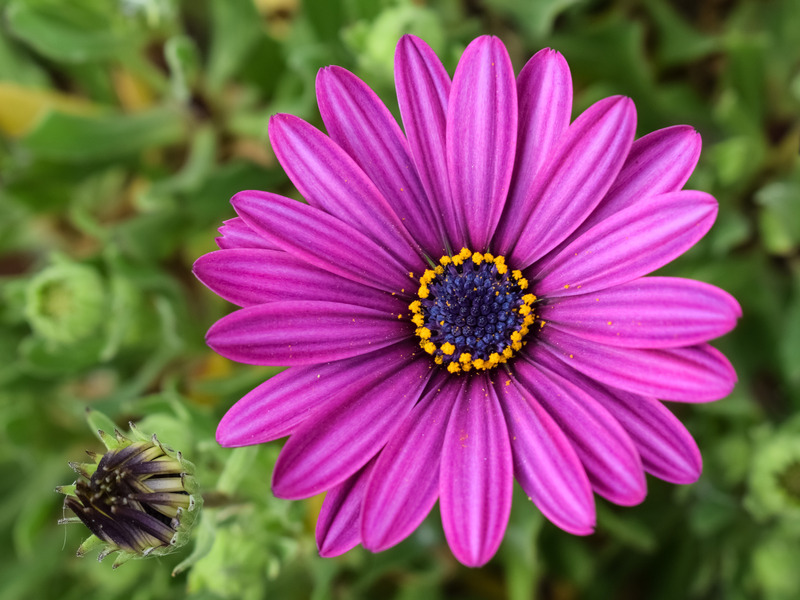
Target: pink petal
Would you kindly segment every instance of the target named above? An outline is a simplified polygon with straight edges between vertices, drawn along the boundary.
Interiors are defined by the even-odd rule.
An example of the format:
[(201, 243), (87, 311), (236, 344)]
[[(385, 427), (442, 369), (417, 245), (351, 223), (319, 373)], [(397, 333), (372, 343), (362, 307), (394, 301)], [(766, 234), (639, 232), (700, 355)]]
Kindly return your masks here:
[(440, 373), (431, 380), (428, 392), (412, 410), (395, 432), (381, 453), (365, 494), (361, 531), (364, 547), (375, 552), (382, 551), (397, 544), (413, 532), (428, 514), (439, 496), (439, 469), (447, 424), (460, 388), (460, 380)]
[(332, 557), (341, 555), (355, 547), (361, 542), (360, 535), (360, 516), (365, 489), (375, 464), (375, 457), (370, 462), (345, 480), (328, 491), (325, 497), (317, 522), (315, 535), (320, 557)]
[(505, 255), (513, 245), (508, 263), (524, 268), (540, 258), (566, 238), (593, 211), (613, 182), (623, 164), (633, 141), (636, 123), (635, 109), (631, 100), (623, 97), (611, 97), (598, 102), (585, 111), (568, 129), (531, 186), (527, 200), (514, 219), (507, 219), (509, 229), (499, 232), (497, 242), (498, 252)]
[(613, 215), (588, 231), (556, 255), (549, 257), (535, 267), (537, 281), (535, 287), (537, 295), (553, 297), (583, 294), (625, 283), (647, 274), (677, 258), (701, 239), (710, 228), (716, 218), (717, 204), (713, 197), (702, 192), (682, 191), (654, 197), (647, 203), (638, 203)]
[(293, 433), (281, 451), (273, 472), (273, 491), (276, 496), (288, 499), (298, 499), (313, 496), (342, 482), (369, 461), (385, 444), (416, 403), (431, 375), (431, 367), (427, 355), (402, 362), (389, 363), (380, 370), (382, 377), (369, 391), (356, 395), (345, 395), (338, 397), (310, 415)]
[(240, 216), (224, 221), (223, 225), (218, 229), (222, 236), (215, 239), (219, 249), (242, 248), (278, 249), (275, 245), (259, 235), (248, 226)]
[(628, 506), (640, 503), (646, 495), (646, 484), (640, 458), (629, 436), (604, 407), (570, 381), (545, 367), (540, 363), (532, 364), (524, 360), (517, 360), (514, 364), (514, 370), (519, 380), (531, 395), (542, 405), (570, 439), (586, 470), (593, 487), (596, 492), (614, 503)]
[(540, 334), (540, 343), (528, 347), (527, 352), (535, 364), (541, 353), (548, 352), (580, 372), (605, 384), (639, 394), (654, 396), (662, 399), (689, 402), (705, 402), (723, 398), (731, 392), (736, 382), (736, 375), (728, 360), (717, 350), (706, 344), (681, 348), (661, 349), (636, 349), (607, 346), (576, 337), (545, 325)]
[(510, 193), (504, 211), (504, 217), (497, 229), (501, 246), (511, 247), (520, 235), (525, 221), (517, 216), (529, 212), (529, 197), (542, 167), (553, 152), (570, 123), (572, 104), (572, 84), (570, 71), (566, 61), (560, 53), (547, 48), (539, 51), (529, 60), (517, 78), (517, 85), (519, 112), (519, 128), (517, 140), (517, 154)]
[(660, 402), (652, 397), (635, 394), (616, 388), (608, 387), (578, 373), (573, 369), (551, 356), (540, 356), (541, 363), (577, 385), (606, 408), (630, 435), (641, 457), (645, 470), (657, 477), (672, 483), (686, 484), (695, 482), (702, 471), (702, 460), (697, 444), (681, 422)]
[(487, 248), (500, 218), (507, 195), (513, 170), (517, 135), (517, 98), (513, 67), (504, 45), (498, 38), (483, 36), (472, 41), (462, 55), (454, 76), (447, 113), (447, 163), (454, 203), (471, 249), (481, 251)]
[(495, 388), (508, 426), (513, 457), (515, 477), (531, 500), (551, 522), (568, 532), (578, 535), (586, 535), (593, 532), (595, 524), (595, 509), (591, 486), (584, 469), (571, 443), (552, 418), (526, 390), (504, 372), (499, 372), (495, 381)]
[(396, 261), (404, 266), (406, 271), (423, 269), (423, 263), (416, 243), (408, 233), (400, 220), (372, 182), (349, 155), (324, 134), (298, 117), (286, 114), (277, 114), (270, 119), (269, 134), (276, 155), (287, 174), (309, 204), (324, 211), (361, 232), (393, 256)]
[(650, 197), (680, 190), (686, 182), (693, 171), (700, 156), (701, 144), (700, 135), (690, 126), (674, 126), (655, 131), (635, 141), (624, 165), (613, 185), (598, 206), (580, 226), (562, 245), (569, 244), (582, 234), (612, 215), (639, 202), (646, 203)]
[(387, 365), (404, 365), (416, 351), (416, 344), (408, 341), (364, 355), (328, 363), (294, 367), (275, 375), (248, 393), (225, 414), (218, 427), (216, 437), (221, 446), (232, 447), (259, 444), (290, 435), (311, 413), (339, 398), (365, 395), (383, 378)]
[(663, 277), (645, 277), (611, 288), (584, 295), (558, 298), (541, 307), (537, 312), (547, 325), (585, 339), (613, 346), (648, 348), (664, 348), (694, 345), (723, 335), (732, 329), (741, 315), (741, 309), (734, 298), (719, 288), (695, 280)]
[(194, 274), (210, 289), (223, 298), (240, 306), (248, 306), (280, 301), (321, 300), (362, 306), (397, 314), (406, 313), (406, 305), (400, 299), (389, 294), (325, 271), (297, 259), (282, 251), (247, 248), (236, 248), (208, 253), (200, 257), (193, 266)]
[(378, 97), (364, 82), (348, 71), (332, 65), (319, 71), (317, 78), (317, 95), (320, 112), (329, 135), (358, 165), (369, 177), (408, 230), (430, 255), (439, 256), (445, 252), (441, 219), (428, 199), (413, 164), (407, 141), (390, 112)]
[(352, 305), (320, 301), (280, 301), (241, 309), (217, 321), (209, 330), (206, 337), (207, 344), (216, 352), (232, 360), (248, 364), (287, 366), (312, 364), (352, 357), (394, 344), (413, 335), (413, 327), (407, 321), (398, 319), (398, 314)]
[(477, 374), (466, 379), (448, 424), (442, 457), (440, 476), (440, 507), (444, 531), (450, 547), (457, 559), (467, 566), (475, 567), (485, 564), (495, 554), (504, 534), (511, 508), (513, 479), (513, 463), (507, 429), (497, 397), (487, 377)]
[(416, 290), (416, 285), (407, 268), (395, 259), (383, 248), (349, 225), (322, 211), (293, 200), (269, 193), (256, 191), (244, 191), (233, 197), (232, 203), (237, 211), (252, 229), (293, 256), (322, 269), (360, 283), (393, 293), (401, 293), (403, 289)]
[(447, 107), (451, 84), (449, 76), (437, 56), (423, 40), (411, 35), (404, 35), (398, 42), (395, 57), (395, 81), (399, 106), (412, 158), (436, 218), (436, 222), (444, 229), (443, 234), (452, 241), (460, 239), (460, 228), (453, 208), (449, 184), (445, 151)]

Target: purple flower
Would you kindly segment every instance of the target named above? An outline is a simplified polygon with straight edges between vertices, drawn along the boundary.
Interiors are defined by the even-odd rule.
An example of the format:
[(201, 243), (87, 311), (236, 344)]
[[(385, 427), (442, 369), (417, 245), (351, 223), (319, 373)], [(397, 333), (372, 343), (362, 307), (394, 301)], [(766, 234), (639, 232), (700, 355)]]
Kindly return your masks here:
[(741, 312), (736, 300), (718, 288), (692, 280), (643, 276), (675, 259), (701, 239), (716, 218), (717, 202), (705, 192), (682, 190), (701, 152), (699, 135), (687, 126), (668, 127), (634, 141), (636, 118), (632, 100), (617, 96), (598, 101), (571, 123), (572, 91), (569, 69), (561, 54), (545, 48), (529, 61), (516, 79), (505, 47), (497, 38), (481, 37), (469, 44), (451, 80), (437, 57), (421, 39), (405, 35), (396, 49), (396, 86), (405, 135), (377, 96), (353, 74), (336, 66), (321, 70), (317, 80), (318, 102), (328, 137), (296, 116), (273, 116), (268, 133), (278, 159), (308, 205), (260, 190), (240, 192), (231, 200), (239, 216), (224, 223), (218, 250), (198, 259), (194, 272), (211, 290), (242, 308), (211, 326), (206, 341), (220, 355), (242, 363), (290, 366), (246, 395), (223, 418), (216, 437), (224, 447), (257, 444), (287, 436), (271, 480), (275, 495), (295, 500), (328, 491), (316, 528), (321, 555), (339, 555), (360, 543), (374, 552), (389, 548), (413, 532), (439, 499), (444, 532), (454, 555), (467, 566), (483, 565), (496, 553), (508, 521), (514, 477), (547, 519), (574, 535), (591, 534), (595, 524), (594, 492), (621, 506), (638, 504), (646, 494), (645, 472), (674, 483), (693, 483), (701, 472), (701, 456), (690, 434), (660, 401), (704, 402), (726, 397), (737, 380), (729, 361), (706, 342), (731, 330)]

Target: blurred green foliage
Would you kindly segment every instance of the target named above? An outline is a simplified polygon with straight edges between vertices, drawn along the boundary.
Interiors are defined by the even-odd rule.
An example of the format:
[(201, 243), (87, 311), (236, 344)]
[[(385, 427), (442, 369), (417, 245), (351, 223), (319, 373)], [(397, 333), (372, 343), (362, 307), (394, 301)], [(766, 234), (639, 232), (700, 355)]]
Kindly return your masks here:
[[(800, 43), (800, 3), (795, 0), (338, 0), (0, 0), (0, 479), (0, 600), (28, 598), (401, 598), (743, 598), (790, 599), (800, 596), (800, 218)], [(705, 152), (689, 186), (713, 193), (721, 203), (718, 223), (701, 244), (664, 271), (716, 283), (740, 299), (745, 316), (737, 330), (717, 343), (735, 364), (741, 381), (730, 398), (710, 405), (672, 406), (699, 441), (706, 469), (699, 483), (681, 488), (650, 479), (650, 495), (639, 508), (618, 508), (598, 499), (598, 533), (578, 539), (545, 522), (523, 497), (516, 499), (509, 531), (497, 557), (483, 570), (467, 570), (450, 557), (435, 513), (410, 540), (378, 556), (359, 549), (337, 559), (319, 559), (312, 540), (318, 500), (289, 503), (272, 498), (268, 481), (279, 445), (224, 451), (213, 441), (216, 422), (229, 405), (275, 370), (230, 364), (207, 351), (202, 335), (229, 307), (194, 281), (189, 270), (195, 257), (214, 248), (215, 227), (233, 214), (226, 200), (239, 189), (267, 189), (295, 195), (267, 144), (268, 115), (284, 110), (319, 124), (314, 93), (316, 69), (334, 62), (363, 77), (396, 113), (392, 69), (395, 40), (407, 31), (425, 37), (452, 71), (464, 47), (476, 34), (493, 33), (505, 40), (517, 69), (543, 45), (561, 50), (573, 70), (577, 112), (606, 94), (628, 94), (637, 104), (640, 135), (659, 127), (688, 122), (703, 134)], [(84, 422), (85, 406), (98, 407), (122, 425), (131, 418), (195, 461), (207, 504), (190, 550), (176, 556), (129, 563), (117, 571), (73, 555), (86, 530), (57, 526), (62, 500), (52, 489), (71, 480), (67, 460), (80, 460), (83, 449), (99, 449)]]

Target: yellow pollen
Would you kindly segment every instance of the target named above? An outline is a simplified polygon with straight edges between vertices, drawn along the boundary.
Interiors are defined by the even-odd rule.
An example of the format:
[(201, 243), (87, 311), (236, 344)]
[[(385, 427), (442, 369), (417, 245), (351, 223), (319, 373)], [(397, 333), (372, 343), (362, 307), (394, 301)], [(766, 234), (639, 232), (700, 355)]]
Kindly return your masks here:
[(450, 362), (447, 367), (448, 372), (452, 373), (453, 374), (458, 373), (461, 369), (458, 363)]
[(505, 347), (503, 351), (503, 356), (508, 359), (509, 358), (513, 357), (513, 352), (512, 347)]
[(424, 344), (423, 348), (428, 354), (432, 354), (434, 353), (436, 349), (436, 345), (429, 341)]
[(512, 276), (513, 278), (518, 280), (522, 279), (522, 274), (520, 270), (512, 270)]
[(465, 247), (463, 248), (462, 248), (459, 254), (459, 255), (464, 261), (472, 255), (471, 251)]
[(488, 263), (492, 263), (495, 260), (493, 255), (489, 253), (485, 253), (483, 256), (484, 260)]
[(417, 314), (414, 314), (411, 320), (418, 327), (422, 327), (424, 324), (425, 319), (423, 314), (419, 313), (415, 313)]
[(501, 257), (497, 257), (499, 258), (495, 260), (496, 267), (499, 274), (502, 275), (506, 273), (508, 269), (508, 268), (505, 264), (497, 262)]
[(527, 279), (523, 278), (520, 278), (518, 282), (520, 289), (524, 290), (528, 288), (528, 283)]
[(457, 256), (452, 257), (452, 264), (456, 266), (460, 266), (463, 262), (463, 260), (460, 255), (455, 255)]
[(485, 367), (485, 361), (482, 359), (476, 359), (473, 361), (473, 365), (474, 365), (476, 369), (484, 369)]
[(479, 253), (476, 253), (472, 255), (472, 260), (476, 265), (480, 265), (483, 260), (483, 255)]
[(436, 275), (440, 275), (444, 273), (444, 269), (443, 266), (439, 265), (437, 265), (434, 269), (434, 271)]
[(519, 313), (524, 316), (529, 314), (531, 310), (530, 306), (526, 304), (523, 304), (519, 309)]
[(441, 265), (445, 266), (451, 263), (452, 262), (450, 257), (448, 256), (442, 256), (439, 261)]
[(431, 337), (431, 333), (429, 329), (425, 327), (419, 327), (415, 332), (421, 339), (426, 340), (430, 338)]
[(429, 294), (429, 290), (426, 285), (421, 285), (418, 291), (418, 296), (423, 299), (427, 298)]
[(455, 350), (455, 346), (451, 343), (447, 342), (441, 346), (441, 349), (443, 353), (447, 355), (451, 355), (453, 354)]
[(420, 312), (421, 308), (421, 302), (417, 300), (409, 304), (409, 310), (413, 312), (413, 313), (417, 313)]
[(459, 358), (459, 361), (464, 364), (470, 363), (472, 357), (470, 353), (462, 353)]
[(520, 332), (519, 331), (515, 331), (511, 333), (510, 338), (513, 342), (517, 342), (521, 341), (522, 337)]
[(530, 293), (528, 294), (523, 295), (522, 300), (527, 304), (531, 304), (536, 301), (536, 296)]

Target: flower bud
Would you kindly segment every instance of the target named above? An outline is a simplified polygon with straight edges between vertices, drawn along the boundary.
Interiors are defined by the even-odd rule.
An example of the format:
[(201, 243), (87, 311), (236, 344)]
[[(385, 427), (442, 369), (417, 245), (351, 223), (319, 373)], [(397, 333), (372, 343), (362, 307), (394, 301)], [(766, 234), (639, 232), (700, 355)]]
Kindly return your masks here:
[[(87, 451), (93, 463), (69, 463), (79, 476), (73, 485), (60, 487), (55, 490), (66, 495), (64, 505), (76, 515), (63, 519), (59, 523), (84, 523), (93, 534), (78, 548), (77, 556), (82, 556), (94, 548), (102, 548), (98, 557), (99, 561), (114, 552), (119, 552), (114, 568), (132, 558), (168, 554), (185, 544), (202, 504), (194, 475), (194, 465), (158, 440), (155, 434), (148, 438), (131, 425), (131, 439), (115, 430), (113, 437), (102, 430), (97, 430), (108, 452), (101, 455)], [(98, 420), (97, 413), (91, 413), (90, 422)]]
[(99, 274), (91, 267), (76, 263), (61, 261), (46, 268), (32, 278), (27, 288), (25, 313), (28, 321), (33, 329), (44, 338), (59, 343), (69, 344), (86, 338), (95, 332), (106, 319), (106, 295), (103, 282)]

